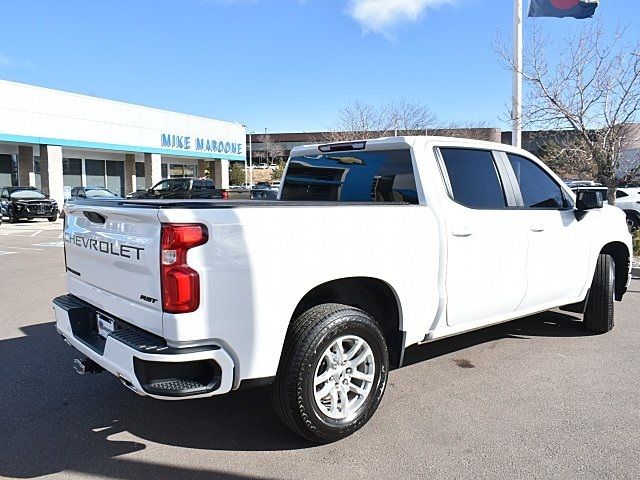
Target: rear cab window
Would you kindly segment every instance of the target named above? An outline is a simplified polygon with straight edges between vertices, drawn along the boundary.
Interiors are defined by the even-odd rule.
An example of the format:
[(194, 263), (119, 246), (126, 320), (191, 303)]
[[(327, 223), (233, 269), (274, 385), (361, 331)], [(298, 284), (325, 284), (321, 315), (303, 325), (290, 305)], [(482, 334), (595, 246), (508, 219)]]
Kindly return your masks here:
[(504, 209), (507, 205), (501, 180), (491, 151), (487, 150), (463, 148), (448, 148), (439, 148), (446, 172), (448, 186), (452, 199), (463, 206), (475, 209)]
[(412, 159), (409, 148), (398, 150), (336, 152), (314, 155), (292, 157), (289, 162), (286, 176), (283, 181), (281, 199), (292, 201), (320, 201), (418, 204), (418, 198)]

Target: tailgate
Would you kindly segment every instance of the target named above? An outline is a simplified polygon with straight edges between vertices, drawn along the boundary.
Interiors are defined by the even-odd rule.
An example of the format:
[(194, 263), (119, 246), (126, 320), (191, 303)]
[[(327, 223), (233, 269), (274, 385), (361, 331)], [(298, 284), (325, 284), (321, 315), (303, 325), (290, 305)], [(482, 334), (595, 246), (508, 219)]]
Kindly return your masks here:
[(66, 209), (64, 241), (69, 292), (108, 314), (162, 336), (162, 310), (160, 276), (160, 225), (157, 208), (140, 208), (70, 205)]

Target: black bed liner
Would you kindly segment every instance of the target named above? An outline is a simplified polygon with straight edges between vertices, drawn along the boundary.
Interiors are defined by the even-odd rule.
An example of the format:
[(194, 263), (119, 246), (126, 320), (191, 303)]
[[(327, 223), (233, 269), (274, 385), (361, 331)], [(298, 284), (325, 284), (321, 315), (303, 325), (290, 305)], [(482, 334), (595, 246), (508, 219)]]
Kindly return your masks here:
[(408, 203), (398, 202), (347, 202), (325, 201), (296, 201), (274, 200), (212, 200), (208, 199), (196, 200), (192, 199), (176, 200), (150, 200), (146, 199), (138, 200), (134, 199), (102, 200), (95, 200), (84, 199), (66, 203), (68, 206), (87, 207), (118, 207), (172, 209), (180, 208), (187, 209), (222, 209), (245, 208), (290, 207), (297, 207), (366, 206), (412, 205)]

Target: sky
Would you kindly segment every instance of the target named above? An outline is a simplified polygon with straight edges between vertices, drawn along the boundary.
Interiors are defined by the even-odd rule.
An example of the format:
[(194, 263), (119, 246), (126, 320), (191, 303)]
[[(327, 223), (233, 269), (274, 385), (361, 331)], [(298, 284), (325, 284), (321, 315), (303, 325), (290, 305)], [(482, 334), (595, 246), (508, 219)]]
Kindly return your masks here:
[[(513, 0), (66, 0), (0, 0), (3, 22), (0, 44), (0, 78), (244, 124), (252, 131), (289, 132), (327, 130), (337, 125), (340, 109), (356, 101), (379, 105), (399, 99), (424, 103), (445, 123), (459, 122), (509, 128), (505, 118), (511, 93), (511, 74), (501, 67), (493, 46), (500, 31), (508, 42), (513, 19)], [(640, 1), (602, 0), (597, 14), (609, 32), (622, 23), (630, 40), (640, 38)], [(560, 37), (586, 20), (540, 19), (549, 35)]]

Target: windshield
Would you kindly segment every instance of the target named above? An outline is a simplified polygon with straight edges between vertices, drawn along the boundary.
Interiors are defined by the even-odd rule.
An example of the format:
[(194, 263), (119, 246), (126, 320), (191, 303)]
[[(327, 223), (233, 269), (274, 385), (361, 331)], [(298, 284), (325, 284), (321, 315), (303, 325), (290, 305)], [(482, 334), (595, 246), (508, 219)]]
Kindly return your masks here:
[(86, 194), (87, 198), (106, 197), (116, 197), (118, 196), (106, 189), (97, 189), (93, 190), (86, 190)]
[(42, 199), (47, 197), (40, 192), (36, 190), (19, 190), (11, 193), (11, 198), (20, 199)]

